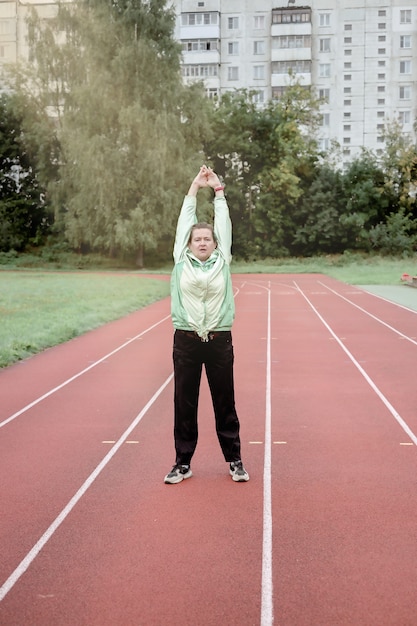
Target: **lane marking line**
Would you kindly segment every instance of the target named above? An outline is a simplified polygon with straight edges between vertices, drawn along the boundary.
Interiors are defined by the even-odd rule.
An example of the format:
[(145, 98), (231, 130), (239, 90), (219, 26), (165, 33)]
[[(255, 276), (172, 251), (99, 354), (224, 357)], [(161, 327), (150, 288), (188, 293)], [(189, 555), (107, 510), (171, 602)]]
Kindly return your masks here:
[(373, 390), (383, 403), (400, 426), (417, 447), (417, 437), (405, 421), (400, 415), (373, 381), (371, 378), (354, 357), (352, 353), (348, 350), (329, 325), (324, 319), (308, 298), (298, 286), (294, 280), (294, 284), (298, 287), (300, 293), (304, 298), (320, 320), (335, 339), (346, 354), (368, 383)]
[(154, 394), (141, 411), (86, 480), (48, 528), (0, 588), (0, 603), (29, 567), (36, 557), (86, 492), (126, 440), (130, 434), (139, 423), (173, 378), (173, 372), (170, 375)]
[[(330, 291), (339, 297), (366, 314), (367, 315), (397, 334), (402, 338), (407, 340), (416, 345), (417, 345), (417, 341), (413, 339), (402, 333), (379, 318), (369, 312), (365, 309), (350, 300), (341, 294), (329, 287), (319, 281), (318, 281)], [(413, 311), (410, 309), (405, 308), (407, 307), (401, 307), (407, 310)], [(389, 302), (388, 300), (385, 301)]]
[(364, 289), (362, 289), (360, 293), (370, 295), (376, 298), (378, 298), (392, 305), (396, 306), (414, 314), (417, 315), (417, 310), (416, 310), (412, 308), (401, 304), (392, 300), (390, 300), (380, 295), (371, 292)]
[(268, 283), (267, 320), (267, 335), (266, 374), (266, 395), (265, 428), (264, 468), (263, 479), (263, 538), (262, 561), (262, 580), (261, 587), (262, 591), (261, 608), (261, 626), (272, 626), (273, 622), (273, 588), (272, 565), (272, 507), (271, 484), (271, 292), (270, 283)]
[(0, 429), (18, 417), (44, 400), (89, 371), (126, 347), (133, 342), (152, 330), (165, 321), (170, 318), (170, 314), (146, 329), (134, 337), (125, 342), (115, 349), (73, 376), (63, 382), (24, 407), (2, 422), (0, 422)]

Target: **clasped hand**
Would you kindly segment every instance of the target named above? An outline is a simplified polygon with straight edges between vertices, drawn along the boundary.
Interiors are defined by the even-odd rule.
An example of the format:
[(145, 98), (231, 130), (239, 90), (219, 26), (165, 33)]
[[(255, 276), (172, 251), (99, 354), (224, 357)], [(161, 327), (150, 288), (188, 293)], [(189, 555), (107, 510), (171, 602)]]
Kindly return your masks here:
[(199, 186), (200, 188), (209, 186), (214, 189), (221, 185), (220, 181), (216, 173), (209, 167), (203, 165), (200, 169), (199, 173), (195, 178), (193, 182)]

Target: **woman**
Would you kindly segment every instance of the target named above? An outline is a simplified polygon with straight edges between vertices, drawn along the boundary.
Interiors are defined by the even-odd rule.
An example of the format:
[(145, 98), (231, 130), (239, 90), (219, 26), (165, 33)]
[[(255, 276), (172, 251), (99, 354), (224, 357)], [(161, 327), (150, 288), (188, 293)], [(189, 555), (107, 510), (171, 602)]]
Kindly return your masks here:
[[(168, 484), (175, 484), (192, 476), (190, 464), (197, 444), (198, 434), (197, 412), (202, 368), (204, 364), (213, 404), (218, 439), (225, 459), (229, 464), (229, 472), (235, 482), (246, 482), (250, 478), (242, 463), (240, 449), (239, 422), (235, 407), (233, 369), (234, 358), (231, 331), (235, 309), (230, 270), (232, 230), (228, 207), (224, 194), (224, 187), (211, 168), (202, 166), (192, 183), (183, 203), (178, 221), (174, 249), (174, 267), (171, 279), (171, 313), (175, 330), (173, 352), (175, 389), (174, 394), (174, 434), (176, 454), (176, 463), (163, 481)], [(196, 212), (196, 199), (199, 189), (208, 186), (214, 190), (214, 226), (206, 223), (197, 223)]]

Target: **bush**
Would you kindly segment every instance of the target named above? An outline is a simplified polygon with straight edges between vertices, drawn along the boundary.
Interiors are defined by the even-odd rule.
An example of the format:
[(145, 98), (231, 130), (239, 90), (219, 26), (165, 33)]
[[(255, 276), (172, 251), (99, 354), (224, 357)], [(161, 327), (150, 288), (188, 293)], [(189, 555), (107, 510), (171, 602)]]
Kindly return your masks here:
[(380, 223), (370, 229), (368, 236), (371, 247), (384, 255), (395, 255), (400, 254), (404, 256), (410, 256), (417, 248), (417, 244), (416, 225), (410, 215), (405, 213), (404, 209), (395, 213), (391, 213), (387, 219), (386, 223)]

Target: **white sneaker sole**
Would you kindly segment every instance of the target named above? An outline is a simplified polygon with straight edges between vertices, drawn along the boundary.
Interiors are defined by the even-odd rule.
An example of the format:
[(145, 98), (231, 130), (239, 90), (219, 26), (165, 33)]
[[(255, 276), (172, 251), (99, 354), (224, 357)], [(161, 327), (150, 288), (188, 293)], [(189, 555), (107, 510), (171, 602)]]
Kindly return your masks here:
[(243, 475), (245, 476), (241, 476), (234, 474), (230, 469), (229, 472), (231, 476), (233, 481), (238, 482), (245, 482), (249, 481), (249, 475), (247, 474)]
[(165, 477), (164, 482), (166, 484), (177, 484), (181, 482), (185, 479), (191, 478), (192, 474), (191, 468), (187, 473), (183, 474), (177, 474), (179, 475), (173, 477), (169, 477), (169, 474)]

